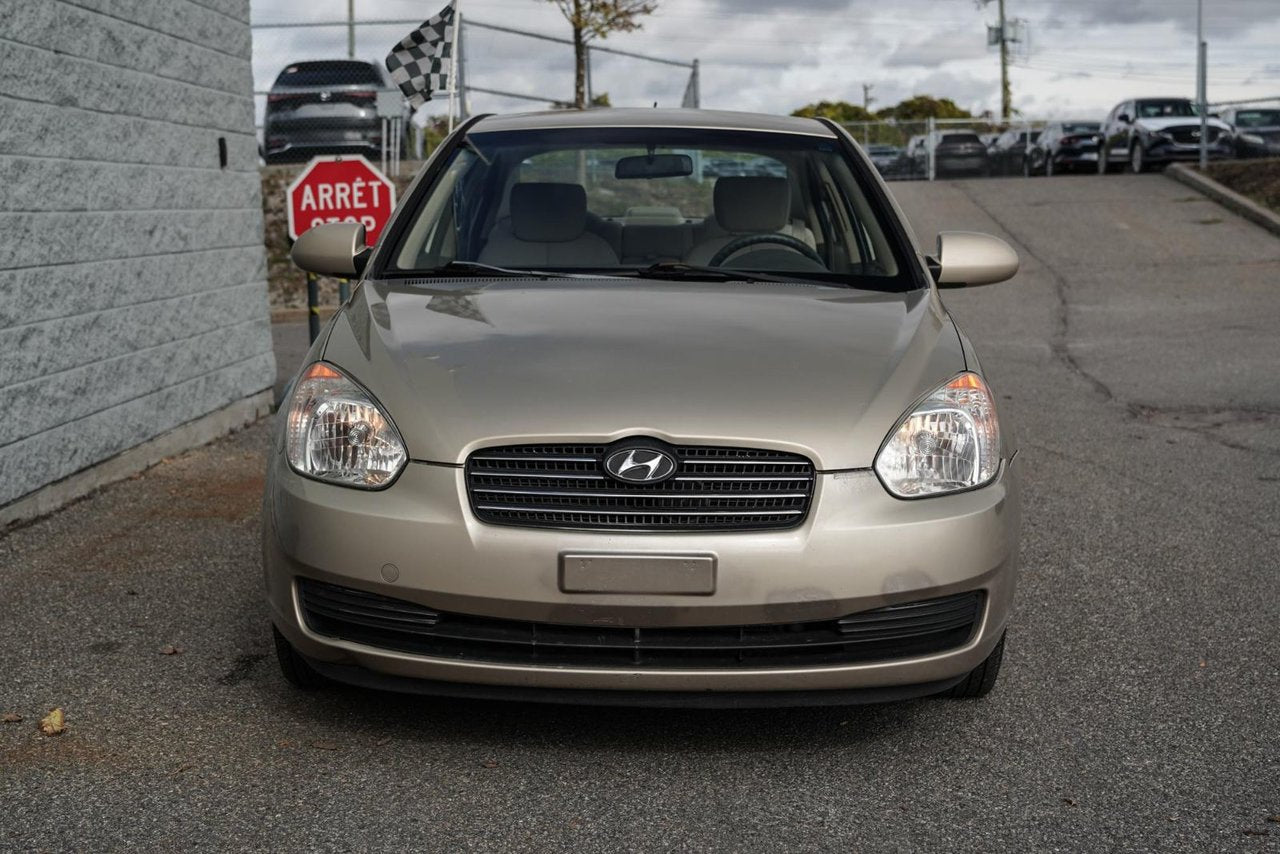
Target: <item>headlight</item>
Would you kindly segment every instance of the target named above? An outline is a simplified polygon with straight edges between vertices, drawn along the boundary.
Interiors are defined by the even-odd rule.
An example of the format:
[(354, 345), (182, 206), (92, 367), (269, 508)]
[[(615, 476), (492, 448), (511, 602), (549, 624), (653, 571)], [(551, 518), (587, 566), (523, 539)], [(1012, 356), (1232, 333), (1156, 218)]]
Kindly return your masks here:
[(992, 396), (984, 381), (974, 373), (962, 373), (931, 393), (903, 418), (890, 434), (875, 459), (874, 469), (889, 493), (902, 498), (924, 497), (973, 488), (991, 481), (998, 471), (1001, 451), (999, 427)]
[(1247, 143), (1258, 145), (1263, 145), (1265, 141), (1260, 135), (1245, 133), (1241, 133), (1239, 139)]
[(310, 366), (299, 379), (291, 395), (287, 418), (287, 456), (291, 466), (300, 474), (321, 480), (353, 487), (376, 489), (390, 484), (406, 464), (407, 454), (404, 444), (394, 425), (368, 392), (331, 365), (319, 362)]

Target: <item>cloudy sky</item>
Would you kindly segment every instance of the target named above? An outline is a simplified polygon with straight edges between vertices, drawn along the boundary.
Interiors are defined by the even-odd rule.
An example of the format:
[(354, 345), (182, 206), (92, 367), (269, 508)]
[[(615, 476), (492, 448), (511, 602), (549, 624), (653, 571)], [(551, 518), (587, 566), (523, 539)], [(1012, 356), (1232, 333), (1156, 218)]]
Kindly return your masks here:
[[(602, 45), (684, 61), (700, 59), (702, 106), (783, 113), (820, 98), (862, 101), (862, 83), (872, 84), (873, 110), (921, 92), (951, 99), (975, 112), (999, 109), (998, 55), (985, 44), (986, 25), (995, 21), (995, 3), (983, 8), (978, 0), (659, 0), (659, 9), (637, 33), (614, 35)], [(1011, 72), (1014, 105), (1027, 117), (1100, 116), (1125, 96), (1162, 94), (1194, 96), (1196, 0), (1006, 0), (1009, 17), (1023, 20), (1027, 40)], [(1210, 101), (1280, 95), (1280, 0), (1204, 0)], [(470, 27), (466, 32), (468, 82), (476, 86), (567, 100), (572, 93), (572, 48)], [(597, 53), (593, 66), (594, 91), (608, 91), (614, 106), (678, 106), (688, 74), (679, 68)], [(265, 90), (283, 65), (301, 59), (345, 56), (345, 28), (255, 29), (254, 36), (255, 89)], [(464, 18), (555, 35), (567, 35), (567, 26), (552, 3), (541, 0), (460, 0)], [(346, 0), (252, 0), (253, 23), (345, 21)], [(444, 0), (354, 0), (357, 20), (422, 19), (438, 11)], [(408, 28), (395, 24), (357, 27), (357, 57), (379, 61)], [(533, 102), (476, 94), (470, 99), (473, 111), (507, 112), (543, 108)]]

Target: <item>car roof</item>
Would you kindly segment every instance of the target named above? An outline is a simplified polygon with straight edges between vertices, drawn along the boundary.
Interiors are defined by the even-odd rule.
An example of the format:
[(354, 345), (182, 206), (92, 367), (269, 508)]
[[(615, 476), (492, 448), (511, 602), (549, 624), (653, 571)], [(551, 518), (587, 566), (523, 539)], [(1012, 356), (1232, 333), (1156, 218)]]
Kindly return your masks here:
[(611, 108), (587, 110), (562, 110), (487, 116), (479, 120), (472, 128), (472, 133), (570, 128), (645, 127), (672, 128), (722, 129), (799, 134), (834, 138), (835, 134), (829, 127), (815, 119), (744, 112), (679, 108), (669, 109)]

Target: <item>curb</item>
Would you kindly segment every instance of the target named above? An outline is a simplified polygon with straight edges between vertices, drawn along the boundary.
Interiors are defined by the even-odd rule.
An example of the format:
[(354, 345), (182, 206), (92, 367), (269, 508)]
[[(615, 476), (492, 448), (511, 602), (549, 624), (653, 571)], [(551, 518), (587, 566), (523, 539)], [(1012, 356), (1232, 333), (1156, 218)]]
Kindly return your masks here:
[(251, 424), (273, 411), (274, 389), (267, 388), (196, 418), (59, 480), (41, 487), (0, 508), (0, 537), (12, 526), (26, 523), (59, 509), (98, 489), (141, 472), (169, 457), (208, 443)]
[(1186, 164), (1176, 163), (1170, 165), (1165, 171), (1166, 175), (1172, 179), (1199, 191), (1227, 208), (1280, 237), (1280, 215), (1262, 206), (1241, 194), (1200, 173)]

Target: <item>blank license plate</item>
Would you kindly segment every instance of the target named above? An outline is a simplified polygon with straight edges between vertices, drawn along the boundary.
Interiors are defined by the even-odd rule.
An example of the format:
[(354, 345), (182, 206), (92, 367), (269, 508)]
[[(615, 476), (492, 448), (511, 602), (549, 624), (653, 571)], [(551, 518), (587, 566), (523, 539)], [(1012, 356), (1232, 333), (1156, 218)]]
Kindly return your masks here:
[(602, 554), (566, 553), (560, 556), (559, 580), (561, 591), (573, 593), (708, 595), (714, 593), (716, 561), (713, 555)]

